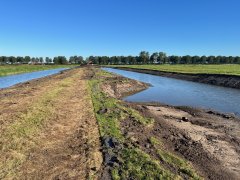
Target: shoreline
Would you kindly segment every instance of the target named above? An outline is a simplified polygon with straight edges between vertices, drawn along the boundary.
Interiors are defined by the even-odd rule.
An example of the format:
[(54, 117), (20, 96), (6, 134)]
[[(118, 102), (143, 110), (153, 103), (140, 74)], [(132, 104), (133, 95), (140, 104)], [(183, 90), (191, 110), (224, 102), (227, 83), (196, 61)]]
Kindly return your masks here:
[[(141, 125), (137, 125), (130, 121), (123, 122), (122, 130), (134, 137), (130, 137), (138, 144), (134, 144), (153, 156), (155, 155), (148, 147), (148, 141), (152, 136), (160, 140), (164, 145), (166, 150), (171, 153), (175, 154), (189, 161), (202, 177), (208, 179), (237, 179), (240, 174), (240, 139), (238, 135), (240, 127), (240, 119), (237, 117), (215, 111), (204, 109), (181, 106), (175, 106), (165, 105), (158, 103), (153, 103), (149, 102), (143, 103), (128, 102), (121, 100), (122, 96), (119, 97), (124, 86), (116, 88), (113, 83), (112, 87), (114, 92), (119, 95), (109, 94), (112, 97), (118, 99), (127, 107), (135, 109), (138, 112), (145, 118), (154, 118), (154, 123), (151, 128), (147, 128)], [(136, 81), (132, 80), (131, 86), (132, 86), (131, 90), (133, 94)], [(111, 84), (111, 81), (107, 80), (103, 84)], [(102, 90), (108, 94), (105, 87), (103, 85)], [(124, 78), (124, 77), (115, 74), (112, 76)]]
[(207, 84), (225, 87), (237, 89), (240, 89), (240, 76), (233, 75), (215, 74), (189, 74), (185, 73), (167, 72), (155, 70), (142, 69), (123, 67), (108, 67), (106, 68), (111, 68), (124, 70), (136, 72), (141, 73), (149, 74), (154, 75), (161, 76), (178, 79), (190, 81)]

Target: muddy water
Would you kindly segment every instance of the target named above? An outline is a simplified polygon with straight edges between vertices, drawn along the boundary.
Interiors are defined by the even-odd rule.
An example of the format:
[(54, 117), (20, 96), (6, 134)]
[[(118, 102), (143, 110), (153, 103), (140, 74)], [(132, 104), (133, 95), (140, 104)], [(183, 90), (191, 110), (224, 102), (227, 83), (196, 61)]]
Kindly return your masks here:
[(29, 81), (35, 79), (40, 78), (51, 75), (58, 73), (61, 71), (68, 69), (69, 68), (60, 68), (56, 69), (48, 70), (34, 72), (21, 74), (16, 75), (12, 75), (8, 76), (0, 77), (0, 89), (10, 87), (19, 83), (21, 83)]
[(226, 113), (235, 113), (236, 115), (240, 115), (240, 90), (204, 84), (170, 78), (152, 75), (121, 70), (109, 68), (102, 68), (105, 70), (111, 72), (133, 79), (147, 83), (149, 83), (153, 86), (146, 90), (131, 96), (125, 98), (124, 100), (132, 102), (158, 102), (170, 105), (183, 106), (188, 106), (207, 109), (211, 109)]

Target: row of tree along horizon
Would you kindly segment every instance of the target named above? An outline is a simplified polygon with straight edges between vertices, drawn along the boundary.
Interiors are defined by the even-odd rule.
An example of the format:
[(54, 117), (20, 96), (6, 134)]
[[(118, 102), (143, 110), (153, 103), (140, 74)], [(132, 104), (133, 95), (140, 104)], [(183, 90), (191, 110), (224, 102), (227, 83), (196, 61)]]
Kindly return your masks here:
[(81, 56), (72, 56), (68, 59), (64, 56), (59, 56), (52, 58), (54, 59), (47, 57), (46, 58), (40, 57), (33, 57), (27, 56), (23, 57), (19, 56), (18, 57), (10, 56), (9, 57), (5, 56), (0, 56), (0, 64), (4, 65), (5, 64), (85, 64), (84, 58)]
[(240, 57), (238, 56), (232, 57), (234, 56), (192, 56), (188, 55), (184, 56), (167, 56), (167, 54), (163, 52), (157, 52), (150, 55), (148, 51), (144, 51), (140, 52), (139, 56), (114, 56), (110, 57), (106, 56), (89, 56), (88, 61), (94, 63), (92, 64), (107, 65), (122, 65), (127, 64), (131, 65), (138, 64), (240, 64)]
[(190, 55), (182, 56), (167, 56), (167, 54), (163, 52), (157, 52), (150, 55), (148, 51), (143, 51), (137, 56), (110, 56), (112, 57), (106, 56), (89, 56), (86, 60), (81, 56), (72, 56), (68, 59), (64, 56), (59, 56), (52, 58), (54, 59), (48, 57), (44, 58), (40, 57), (38, 58), (27, 56), (23, 57), (19, 56), (18, 57), (10, 56), (11, 57), (4, 56), (0, 56), (0, 64), (84, 64), (88, 63), (102, 65), (109, 65), (140, 64), (240, 64), (240, 57), (238, 56), (232, 57), (234, 56), (188, 56)]

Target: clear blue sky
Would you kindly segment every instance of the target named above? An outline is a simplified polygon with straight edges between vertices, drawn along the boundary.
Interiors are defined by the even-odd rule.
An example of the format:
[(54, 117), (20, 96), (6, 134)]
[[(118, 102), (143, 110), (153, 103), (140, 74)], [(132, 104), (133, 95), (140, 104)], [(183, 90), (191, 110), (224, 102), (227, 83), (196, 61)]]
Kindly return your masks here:
[(81, 55), (85, 56), (94, 55), (136, 55), (142, 50), (146, 50), (150, 52), (158, 51), (162, 51), (166, 52), (170, 55), (240, 55), (240, 0), (0, 0), (0, 55), (6, 55), (23, 56), (27, 55), (34, 56), (48, 56), (63, 55), (67, 56), (74, 55)]

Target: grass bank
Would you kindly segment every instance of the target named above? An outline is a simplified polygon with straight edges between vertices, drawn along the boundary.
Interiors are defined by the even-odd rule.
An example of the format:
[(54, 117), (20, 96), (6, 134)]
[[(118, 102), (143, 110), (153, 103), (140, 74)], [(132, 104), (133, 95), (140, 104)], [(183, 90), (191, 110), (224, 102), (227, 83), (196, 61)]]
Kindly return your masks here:
[(56, 116), (55, 110), (54, 103), (66, 87), (70, 87), (73, 82), (73, 80), (69, 78), (66, 78), (59, 83), (49, 91), (42, 95), (26, 112), (18, 114), (17, 120), (12, 124), (7, 127), (1, 134), (0, 141), (0, 151), (1, 155), (0, 166), (0, 179), (15, 176), (15, 172), (18, 167), (27, 159), (27, 152), (32, 148), (36, 146), (35, 138), (42, 128), (43, 128), (46, 121), (50, 121), (51, 118)]
[(52, 69), (63, 68), (71, 68), (77, 66), (75, 65), (4, 65), (0, 66), (0, 77), (9, 75), (25, 73), (30, 72), (46, 70)]
[(161, 71), (166, 72), (184, 73), (189, 74), (218, 74), (231, 75), (235, 75), (240, 76), (240, 65), (227, 64), (225, 65), (112, 65), (109, 67), (122, 67), (140, 69), (144, 69)]
[[(191, 179), (200, 179), (200, 178), (190, 164), (185, 160), (177, 156), (170, 153), (161, 146), (159, 145), (158, 140), (154, 139), (151, 144), (155, 150), (159, 152), (159, 158), (146, 151), (142, 146), (135, 144), (134, 138), (125, 133), (123, 123), (127, 121), (131, 123), (138, 124), (147, 129), (153, 127), (155, 122), (154, 119), (145, 117), (137, 110), (127, 105), (122, 101), (110, 96), (101, 88), (102, 84), (107, 82), (112, 75), (100, 70), (96, 70), (95, 74), (89, 83), (91, 90), (94, 109), (99, 126), (101, 138), (103, 143), (104, 165), (103, 169), (110, 173), (111, 178), (116, 180), (121, 179), (183, 179), (187, 177)], [(179, 169), (179, 173), (172, 169)], [(102, 179), (107, 179), (103, 175)], [(181, 173), (184, 174), (182, 177)]]

